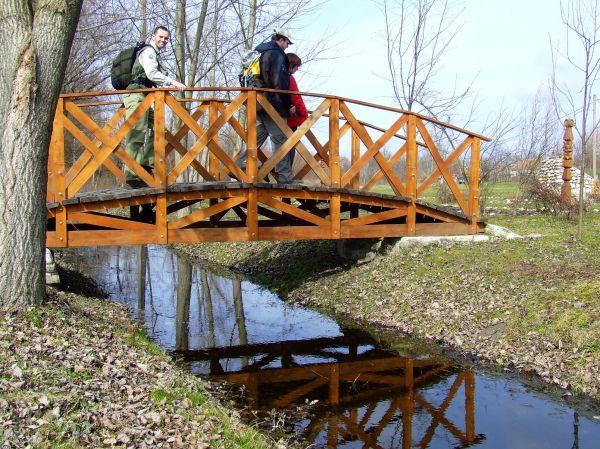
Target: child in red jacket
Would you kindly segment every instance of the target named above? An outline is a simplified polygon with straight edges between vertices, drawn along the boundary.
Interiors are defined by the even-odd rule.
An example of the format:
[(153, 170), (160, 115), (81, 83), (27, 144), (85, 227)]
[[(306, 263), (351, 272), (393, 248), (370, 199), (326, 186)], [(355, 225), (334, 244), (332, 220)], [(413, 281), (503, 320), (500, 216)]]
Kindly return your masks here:
[[(287, 121), (288, 126), (294, 131), (308, 118), (308, 112), (301, 95), (291, 95), (293, 107), (292, 107), (290, 116)], [(293, 53), (287, 53), (287, 56), (289, 64), (290, 80), (289, 90), (299, 92), (299, 90), (295, 79), (293, 75), (299, 68), (302, 64), (300, 57)], [(295, 155), (295, 147), (289, 152), (292, 165)]]

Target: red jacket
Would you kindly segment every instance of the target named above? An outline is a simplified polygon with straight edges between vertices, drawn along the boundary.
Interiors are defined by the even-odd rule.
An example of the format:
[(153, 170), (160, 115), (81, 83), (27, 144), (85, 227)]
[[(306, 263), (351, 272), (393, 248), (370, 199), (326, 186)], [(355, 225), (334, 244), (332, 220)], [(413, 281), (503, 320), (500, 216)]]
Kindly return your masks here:
[[(308, 117), (308, 112), (301, 95), (291, 95), (293, 105), (296, 107), (296, 113), (288, 118), (287, 121), (288, 126), (293, 127), (297, 127), (301, 125)], [(297, 84), (293, 75), (290, 75), (289, 91), (299, 91)]]

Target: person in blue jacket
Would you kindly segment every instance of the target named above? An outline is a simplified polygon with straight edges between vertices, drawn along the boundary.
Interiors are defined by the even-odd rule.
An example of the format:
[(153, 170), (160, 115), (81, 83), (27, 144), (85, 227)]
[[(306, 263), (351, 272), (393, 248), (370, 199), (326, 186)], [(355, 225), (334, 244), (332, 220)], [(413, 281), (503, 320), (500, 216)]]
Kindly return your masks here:
[[(285, 29), (276, 29), (271, 36), (271, 40), (258, 45), (255, 50), (261, 53), (261, 69), (262, 87), (283, 90), (289, 90), (289, 65), (285, 50), (293, 43), (289, 32)], [(274, 154), (286, 140), (286, 136), (269, 115), (261, 108), (257, 108), (256, 126), (257, 130), (257, 145), (259, 149), (269, 136)], [(285, 120), (296, 112), (293, 105), (291, 95), (286, 93), (267, 93), (266, 97), (276, 110)], [(293, 179), (291, 154), (289, 152), (275, 167), (275, 171), (278, 176), (278, 183), (290, 183)], [(238, 165), (245, 170), (247, 153), (245, 149), (238, 157)]]

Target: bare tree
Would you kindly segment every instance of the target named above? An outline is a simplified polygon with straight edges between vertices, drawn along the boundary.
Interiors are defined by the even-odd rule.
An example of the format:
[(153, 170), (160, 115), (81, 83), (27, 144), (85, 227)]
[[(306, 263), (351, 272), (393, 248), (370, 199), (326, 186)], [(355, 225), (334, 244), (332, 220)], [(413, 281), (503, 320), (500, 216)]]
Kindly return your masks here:
[(44, 254), (46, 227), (45, 199), (46, 193), (48, 149), (52, 121), (81, 7), (82, 0), (48, 0), (41, 2), (21, 0), (8, 0), (0, 4), (1, 33), (3, 45), (3, 62), (0, 68), (0, 121), (3, 125), (0, 155), (0, 309), (12, 310), (43, 302), (45, 294), (45, 261)]
[(451, 92), (442, 91), (434, 87), (436, 79), (443, 67), (443, 59), (451, 49), (452, 42), (463, 26), (459, 19), (463, 9), (461, 1), (451, 0), (382, 0), (381, 7), (385, 22), (385, 38), (389, 73), (395, 99), (402, 109), (418, 112), (425, 112), (434, 117), (439, 118), (453, 114), (459, 104), (469, 97), (472, 83), (463, 88), (454, 85)]
[[(575, 128), (581, 141), (581, 173), (579, 199), (578, 238), (581, 239), (583, 230), (585, 172), (585, 160), (591, 135), (596, 124), (590, 124), (590, 108), (592, 104), (593, 89), (600, 75), (600, 6), (598, 0), (568, 0), (560, 4), (562, 21), (566, 28), (566, 43), (562, 45), (551, 40), (551, 46), (553, 61), (553, 69), (551, 75), (551, 83), (556, 110), (559, 116), (575, 118)], [(580, 76), (579, 81), (568, 82), (562, 80), (557, 68), (559, 60), (566, 60), (570, 66)]]

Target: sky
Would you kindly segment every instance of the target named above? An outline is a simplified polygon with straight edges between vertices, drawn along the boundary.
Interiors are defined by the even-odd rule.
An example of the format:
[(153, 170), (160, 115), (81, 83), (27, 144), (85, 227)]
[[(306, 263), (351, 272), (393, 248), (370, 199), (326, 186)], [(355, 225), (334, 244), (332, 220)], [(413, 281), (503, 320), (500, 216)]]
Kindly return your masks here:
[[(550, 39), (563, 41), (566, 33), (560, 14), (560, 0), (463, 0), (464, 10), (456, 21), (465, 23), (444, 60), (444, 65), (439, 77), (440, 86), (452, 86), (455, 79), (460, 87), (472, 83), (477, 92), (482, 116), (493, 114), (502, 107), (518, 112), (542, 85), (547, 85), (552, 66)], [(335, 46), (336, 59), (306, 63), (296, 75), (300, 89), (352, 98), (395, 107), (391, 83), (383, 78), (389, 76), (383, 38), (383, 15), (375, 2), (370, 0), (330, 0), (318, 13), (304, 22), (293, 23), (295, 44), (287, 50), (301, 53), (316, 37), (325, 39)]]

